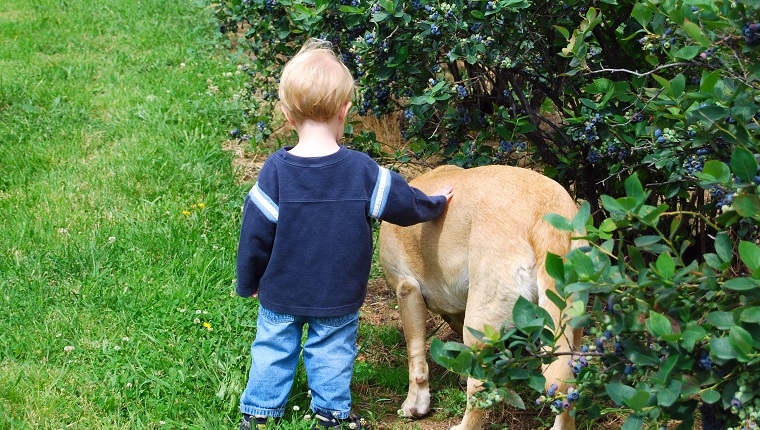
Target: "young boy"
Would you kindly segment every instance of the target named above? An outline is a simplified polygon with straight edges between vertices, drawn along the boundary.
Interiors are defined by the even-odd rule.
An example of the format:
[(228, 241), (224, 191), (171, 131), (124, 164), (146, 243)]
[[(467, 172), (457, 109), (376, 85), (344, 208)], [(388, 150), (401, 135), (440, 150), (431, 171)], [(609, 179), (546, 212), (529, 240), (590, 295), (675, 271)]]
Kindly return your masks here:
[(347, 149), (339, 144), (355, 90), (351, 74), (333, 52), (328, 42), (311, 40), (286, 64), (281, 77), (279, 94), (286, 120), (296, 127), (298, 142), (295, 146), (282, 148), (269, 157), (260, 172), (256, 183), (245, 200), (237, 262), (237, 293), (243, 297), (258, 295), (260, 302), (256, 337), (251, 347), (252, 363), (248, 383), (241, 399), (241, 410), (244, 417), (240, 429), (264, 428), (268, 417), (281, 417), (293, 382), (301, 349), (302, 328), (308, 325), (308, 336), (302, 349), (312, 399), (311, 408), (318, 423), (315, 428), (336, 428), (345, 423), (354, 429), (361, 429), (363, 420), (351, 410), (350, 383), (355, 359), (359, 309), (364, 301), (373, 252), (371, 217), (402, 225), (410, 225), (436, 218), (453, 196), (452, 187), (445, 187), (431, 197), (409, 186), (401, 176), (381, 167), (365, 154)]

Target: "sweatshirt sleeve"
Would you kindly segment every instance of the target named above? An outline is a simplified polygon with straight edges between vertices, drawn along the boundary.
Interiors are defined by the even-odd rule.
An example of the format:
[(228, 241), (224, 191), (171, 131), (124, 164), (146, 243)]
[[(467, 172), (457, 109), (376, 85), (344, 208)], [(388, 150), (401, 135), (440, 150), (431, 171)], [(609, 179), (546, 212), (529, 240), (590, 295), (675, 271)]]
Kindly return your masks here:
[(442, 213), (446, 205), (446, 198), (442, 196), (428, 196), (420, 190), (410, 186), (402, 176), (385, 168), (379, 167), (379, 171), (377, 180), (370, 202), (370, 216), (401, 226), (408, 226), (434, 219)]
[(237, 277), (237, 283), (236, 290), (237, 294), (243, 297), (250, 297), (258, 291), (260, 281), (268, 264), (271, 254), (275, 233), (278, 214), (278, 206), (262, 189), (257, 182), (246, 197), (243, 209), (242, 224), (236, 265)]

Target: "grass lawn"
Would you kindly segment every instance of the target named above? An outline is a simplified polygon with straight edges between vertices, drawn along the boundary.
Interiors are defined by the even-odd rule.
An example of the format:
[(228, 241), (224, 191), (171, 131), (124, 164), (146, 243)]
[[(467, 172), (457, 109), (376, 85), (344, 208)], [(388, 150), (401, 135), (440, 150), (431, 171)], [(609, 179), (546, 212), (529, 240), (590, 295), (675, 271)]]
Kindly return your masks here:
[(220, 148), (232, 124), (242, 119), (233, 94), (242, 89), (243, 79), (218, 43), (211, 9), (187, 0), (4, 0), (0, 8), (0, 220), (0, 428), (98, 429), (111, 428), (233, 428), (238, 420), (237, 401), (245, 381), (254, 324), (253, 302), (233, 297), (234, 261), (242, 200), (247, 190), (235, 183), (229, 155)]

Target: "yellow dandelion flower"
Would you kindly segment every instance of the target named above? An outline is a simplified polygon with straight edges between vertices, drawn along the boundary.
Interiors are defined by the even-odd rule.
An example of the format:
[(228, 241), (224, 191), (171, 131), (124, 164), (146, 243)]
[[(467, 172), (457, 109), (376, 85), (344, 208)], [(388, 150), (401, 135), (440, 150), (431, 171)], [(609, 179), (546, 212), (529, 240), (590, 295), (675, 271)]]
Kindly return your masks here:
[(202, 202), (198, 204), (198, 207), (202, 209), (203, 208), (205, 207), (205, 203), (202, 203)]
[(191, 212), (187, 210), (184, 210), (182, 211), (183, 215), (188, 216), (192, 213)]
[(211, 328), (211, 324), (208, 322), (204, 322), (203, 325), (204, 328), (209, 329)]

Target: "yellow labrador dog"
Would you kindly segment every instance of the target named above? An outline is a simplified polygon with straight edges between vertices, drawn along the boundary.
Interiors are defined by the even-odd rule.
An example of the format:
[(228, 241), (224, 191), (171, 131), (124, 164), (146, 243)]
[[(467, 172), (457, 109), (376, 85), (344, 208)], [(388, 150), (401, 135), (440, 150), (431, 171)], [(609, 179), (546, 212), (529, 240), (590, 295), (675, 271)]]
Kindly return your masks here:
[[(531, 170), (506, 166), (488, 166), (465, 170), (454, 166), (443, 166), (416, 178), (411, 184), (429, 194), (446, 184), (454, 186), (454, 196), (443, 215), (435, 220), (409, 227), (401, 227), (386, 223), (381, 224), (379, 243), (380, 260), (389, 286), (396, 290), (409, 359), (409, 392), (402, 406), (404, 416), (421, 417), (429, 412), (430, 398), (425, 346), (427, 309), (439, 315), (456, 331), (462, 334), (465, 345), (473, 346), (478, 340), (464, 326), (482, 330), (485, 324), (498, 328), (511, 321), (512, 308), (520, 295), (548, 310), (558, 328), (560, 312), (544, 292), (555, 289), (553, 280), (544, 270), (547, 251), (562, 256), (571, 250), (570, 234), (555, 229), (541, 217), (553, 212), (571, 220), (577, 212), (576, 204), (564, 188), (553, 180)], [(574, 377), (566, 360), (556, 360), (544, 370), (547, 387), (555, 383), (564, 391), (563, 382)], [(481, 429), (482, 410), (468, 406), (461, 424), (452, 428), (458, 430)], [(576, 350), (580, 335), (568, 329), (561, 340), (560, 351)], [(554, 430), (575, 429), (574, 419), (566, 411), (555, 419)], [(470, 377), (467, 384), (468, 399), (482, 384)]]

